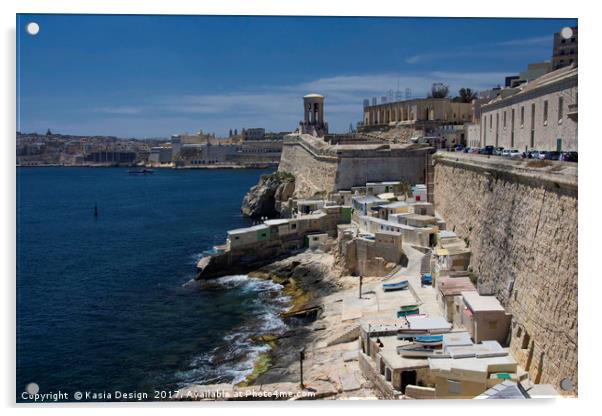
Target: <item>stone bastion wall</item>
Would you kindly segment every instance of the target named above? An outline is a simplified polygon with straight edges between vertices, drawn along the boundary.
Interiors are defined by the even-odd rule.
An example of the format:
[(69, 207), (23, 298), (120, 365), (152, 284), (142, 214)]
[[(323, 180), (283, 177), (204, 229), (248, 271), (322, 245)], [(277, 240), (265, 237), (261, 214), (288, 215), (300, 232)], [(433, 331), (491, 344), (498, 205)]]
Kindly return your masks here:
[(320, 139), (305, 135), (291, 135), (286, 137), (284, 141), (282, 154), (278, 170), (294, 174), (296, 179), (295, 192), (295, 197), (308, 197), (318, 193), (340, 190), (347, 190), (354, 186), (363, 186), (367, 182), (373, 182), (403, 180), (411, 184), (425, 183), (425, 168), (433, 149), (421, 145), (409, 146), (403, 146), (386, 144), (353, 144), (337, 146), (329, 144)]
[[(471, 270), (478, 278), (478, 289), (483, 294), (494, 294), (514, 317), (509, 338), (510, 351), (534, 382), (552, 384), (564, 394), (577, 394), (577, 342), (578, 308), (577, 304), (578, 204), (577, 169), (573, 163), (505, 160), (500, 158), (450, 153), (434, 156), (434, 190), (436, 211), (447, 221), (447, 229), (454, 230), (467, 241), (472, 252)], [(571, 392), (561, 391), (559, 384), (563, 378), (570, 378), (573, 388)]]

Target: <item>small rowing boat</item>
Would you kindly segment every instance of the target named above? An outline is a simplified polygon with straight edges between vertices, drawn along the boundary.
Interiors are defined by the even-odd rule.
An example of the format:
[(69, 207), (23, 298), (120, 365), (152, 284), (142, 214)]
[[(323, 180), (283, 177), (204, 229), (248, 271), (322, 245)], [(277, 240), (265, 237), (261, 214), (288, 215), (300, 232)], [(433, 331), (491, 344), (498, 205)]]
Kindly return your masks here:
[(402, 281), (391, 283), (384, 283), (383, 282), (382, 287), (384, 291), (390, 291), (406, 289), (408, 287), (408, 283), (407, 279)]
[(415, 358), (426, 358), (442, 354), (442, 351), (437, 349), (432, 349), (419, 347), (415, 345), (410, 345), (406, 346), (402, 346), (398, 347), (397, 352), (400, 355), (404, 357)]
[(404, 305), (406, 306), (401, 306), (398, 312), (397, 313), (397, 317), (404, 317), (406, 316), (419, 314), (419, 306), (417, 305)]
[(414, 339), (415, 344), (422, 347), (439, 347), (442, 345), (443, 337), (442, 335), (425, 335), (423, 336), (416, 336)]

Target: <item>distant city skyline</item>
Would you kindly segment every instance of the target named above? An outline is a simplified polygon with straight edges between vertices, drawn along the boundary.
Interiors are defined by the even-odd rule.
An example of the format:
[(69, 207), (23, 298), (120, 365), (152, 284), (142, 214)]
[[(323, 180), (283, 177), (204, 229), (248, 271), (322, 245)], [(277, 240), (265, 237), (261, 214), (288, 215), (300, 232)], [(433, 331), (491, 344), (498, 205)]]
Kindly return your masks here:
[[(167, 137), (173, 134), (203, 130), (226, 138), (230, 129), (262, 127), (269, 131), (289, 131), (295, 129), (302, 117), (302, 96), (313, 91), (325, 95), (325, 116), (331, 131), (342, 132), (362, 119), (362, 100), (387, 95), (388, 90), (412, 88), (412, 97), (424, 97), (435, 81), (449, 85), (452, 96), (463, 86), (481, 90), (504, 84), (504, 78), (525, 69), (527, 64), (551, 59), (553, 34), (565, 26), (577, 26), (577, 19), (465, 19), (419, 18), (175, 16), (59, 15), (26, 15), (17, 16), (17, 131), (28, 132), (91, 135), (109, 135), (121, 137)], [(39, 24), (40, 30), (36, 36), (27, 35), (24, 27), (33, 20)]]

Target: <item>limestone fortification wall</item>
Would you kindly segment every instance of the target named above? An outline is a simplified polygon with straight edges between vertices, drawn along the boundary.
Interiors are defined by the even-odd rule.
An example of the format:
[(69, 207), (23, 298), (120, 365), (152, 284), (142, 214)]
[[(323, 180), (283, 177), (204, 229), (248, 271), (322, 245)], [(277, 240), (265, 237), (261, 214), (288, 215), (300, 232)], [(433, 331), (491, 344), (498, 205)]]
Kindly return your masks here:
[[(564, 394), (577, 394), (577, 324), (577, 209), (578, 205), (577, 168), (572, 164), (557, 162), (542, 163), (538, 161), (514, 161), (491, 157), (450, 153), (442, 157), (435, 155), (434, 182), (436, 212), (446, 219), (448, 229), (453, 229), (467, 241), (472, 252), (471, 269), (478, 277), (478, 289), (483, 294), (495, 294), (513, 317), (510, 337), (510, 351), (535, 383), (551, 383)], [(563, 392), (558, 385), (564, 377), (572, 381), (573, 391)]]
[(331, 156), (318, 154), (312, 148), (301, 143), (293, 143), (285, 140), (278, 170), (282, 172), (288, 172), (295, 175), (295, 197), (306, 197), (313, 196), (316, 192), (328, 191), (334, 189), (337, 173), (337, 158)]
[(304, 135), (290, 135), (285, 138), (279, 167), (279, 171), (289, 172), (295, 175), (296, 181), (295, 197), (308, 197), (320, 192), (326, 193), (338, 190), (347, 190), (354, 186), (361, 186), (368, 182), (403, 180), (412, 184), (425, 182), (425, 166), (431, 149), (418, 146), (414, 147), (410, 146), (405, 147), (386, 144), (352, 145), (332, 146), (322, 140)]

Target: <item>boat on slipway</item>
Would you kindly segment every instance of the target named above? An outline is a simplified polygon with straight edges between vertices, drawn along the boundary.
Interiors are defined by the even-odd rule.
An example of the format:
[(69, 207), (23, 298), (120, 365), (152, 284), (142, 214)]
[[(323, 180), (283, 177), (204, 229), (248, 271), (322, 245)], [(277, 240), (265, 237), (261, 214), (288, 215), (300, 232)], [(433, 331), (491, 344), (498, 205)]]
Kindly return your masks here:
[(382, 287), (385, 292), (389, 291), (402, 290), (408, 288), (409, 284), (407, 280), (402, 280), (402, 281), (391, 283), (384, 283), (383, 282)]
[(397, 312), (397, 316), (398, 318), (402, 317), (406, 317), (410, 315), (415, 315), (419, 314), (419, 306), (415, 304), (411, 305), (407, 305), (401, 306), (399, 310)]

